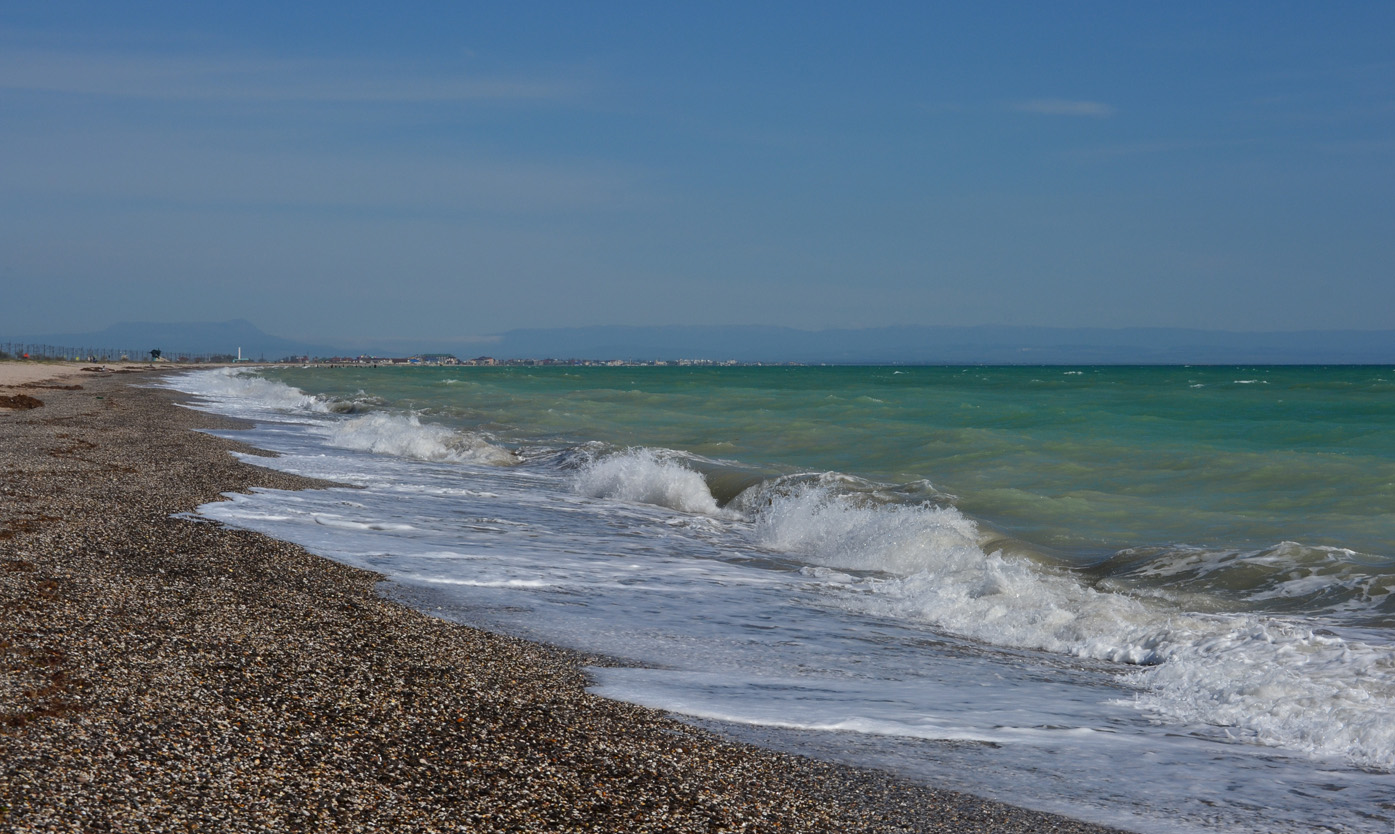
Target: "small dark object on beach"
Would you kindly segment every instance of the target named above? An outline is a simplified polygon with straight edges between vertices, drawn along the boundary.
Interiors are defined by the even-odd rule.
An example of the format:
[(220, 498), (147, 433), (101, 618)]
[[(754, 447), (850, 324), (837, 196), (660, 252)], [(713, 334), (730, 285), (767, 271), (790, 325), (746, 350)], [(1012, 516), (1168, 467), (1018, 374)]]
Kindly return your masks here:
[(0, 408), (7, 409), (24, 410), (36, 408), (43, 406), (43, 401), (31, 396), (23, 394), (8, 396), (0, 396)]

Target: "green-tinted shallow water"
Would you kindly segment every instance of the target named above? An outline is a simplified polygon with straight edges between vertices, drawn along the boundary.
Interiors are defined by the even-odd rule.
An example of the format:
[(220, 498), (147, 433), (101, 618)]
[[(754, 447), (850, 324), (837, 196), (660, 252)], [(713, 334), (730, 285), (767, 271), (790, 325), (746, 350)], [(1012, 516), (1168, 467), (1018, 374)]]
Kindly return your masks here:
[(475, 368), (281, 369), (268, 374), (308, 392), (420, 410), (423, 420), (487, 430), (505, 441), (524, 444), (596, 441), (623, 446), (666, 447), (737, 463), (756, 472), (837, 471), (895, 485), (925, 480), (955, 497), (956, 506), (989, 526), (1083, 563), (1124, 548), (1187, 545), (1215, 548), (1264, 548), (1284, 541), (1354, 549), (1372, 566), (1395, 565), (1395, 368), (1381, 367), (1043, 367)]

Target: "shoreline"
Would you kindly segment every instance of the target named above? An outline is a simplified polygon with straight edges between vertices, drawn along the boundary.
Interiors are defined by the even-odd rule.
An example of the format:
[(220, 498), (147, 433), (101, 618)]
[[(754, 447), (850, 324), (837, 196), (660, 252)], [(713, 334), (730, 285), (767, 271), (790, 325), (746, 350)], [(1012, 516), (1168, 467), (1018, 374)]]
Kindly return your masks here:
[(229, 451), (260, 452), (195, 430), (240, 427), (237, 421), (177, 407), (178, 392), (134, 387), (114, 374), (78, 374), (81, 390), (10, 383), (3, 393), (39, 394), (43, 405), (0, 414), (0, 660), (0, 826), (15, 830), (387, 830), (994, 832), (1106, 832), (1112, 829), (920, 785), (882, 772), (846, 767), (732, 742), (660, 712), (591, 695), (583, 666), (596, 658), (432, 618), (378, 593), (379, 575), (334, 562), (262, 535), (176, 515), (234, 491), (314, 488), (319, 482), (241, 463)]

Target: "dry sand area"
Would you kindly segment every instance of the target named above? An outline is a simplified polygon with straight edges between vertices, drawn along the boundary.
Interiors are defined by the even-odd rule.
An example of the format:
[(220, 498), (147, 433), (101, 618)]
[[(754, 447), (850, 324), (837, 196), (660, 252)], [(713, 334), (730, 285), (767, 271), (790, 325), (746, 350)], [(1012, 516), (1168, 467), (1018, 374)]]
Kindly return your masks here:
[(194, 430), (238, 424), (173, 405), (179, 395), (134, 384), (150, 377), (5, 365), (1, 392), (41, 399), (43, 405), (0, 413), (0, 831), (210, 831), (1001, 832), (1100, 832), (1094, 826), (905, 782), (879, 772), (847, 768), (736, 744), (655, 711), (595, 697), (586, 691), (585, 664), (603, 661), (438, 620), (381, 597), (376, 574), (344, 566), (267, 537), (181, 516), (224, 493), (257, 487), (301, 489), (321, 484), (242, 463), (229, 453), (239, 445)]
[(43, 390), (56, 389), (70, 385), (69, 378), (83, 374), (80, 367), (66, 364), (22, 361), (18, 362), (0, 361), (0, 412), (41, 407), (43, 402), (36, 394)]
[(82, 374), (79, 366), (66, 364), (18, 361), (2, 361), (0, 365), (0, 386), (14, 386), (37, 382), (54, 381)]
[(76, 378), (114, 373), (129, 373), (148, 369), (149, 366), (125, 363), (94, 365), (81, 365), (73, 363), (34, 361), (0, 361), (0, 411), (23, 410), (42, 406), (42, 400), (37, 394), (44, 390), (78, 390), (81, 386)]

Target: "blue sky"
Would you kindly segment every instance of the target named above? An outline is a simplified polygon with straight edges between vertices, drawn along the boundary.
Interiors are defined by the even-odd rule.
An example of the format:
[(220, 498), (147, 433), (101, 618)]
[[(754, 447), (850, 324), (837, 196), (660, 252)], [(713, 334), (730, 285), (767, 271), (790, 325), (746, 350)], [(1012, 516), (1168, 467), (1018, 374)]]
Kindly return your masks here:
[(810, 329), (907, 324), (1197, 327), (1228, 330), (1395, 329), (1395, 3), (552, 4), (50, 3), (0, 5), (0, 334), (94, 330), (120, 320), (176, 321), (247, 318), (270, 332), (309, 339), (382, 338), (468, 339), (514, 328), (607, 324), (773, 324)]

